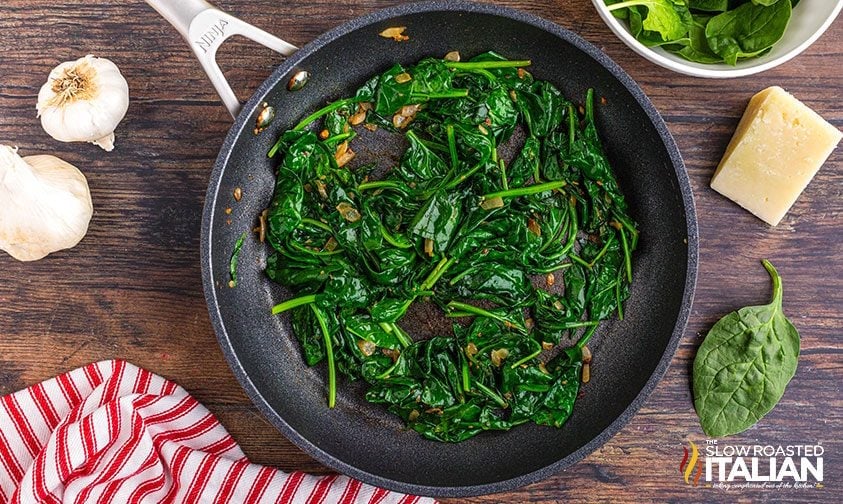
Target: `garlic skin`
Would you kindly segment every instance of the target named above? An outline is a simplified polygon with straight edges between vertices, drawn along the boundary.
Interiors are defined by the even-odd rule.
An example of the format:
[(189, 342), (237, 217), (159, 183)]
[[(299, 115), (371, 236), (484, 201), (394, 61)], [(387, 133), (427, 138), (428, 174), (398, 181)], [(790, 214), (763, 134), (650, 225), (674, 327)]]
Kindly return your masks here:
[(17, 153), (17, 149), (0, 144), (0, 227), (0, 248), (21, 262), (38, 260), (55, 251), (75, 247), (86, 234), (93, 210), (90, 192), (85, 176), (74, 166), (54, 156), (39, 155), (22, 158)]
[(127, 82), (116, 65), (108, 59), (88, 55), (75, 61), (69, 61), (61, 64), (52, 70), (46, 83), (41, 87), (38, 97), (37, 110), (44, 130), (55, 139), (64, 142), (91, 142), (110, 152), (114, 147), (114, 131), (127, 112), (129, 101), (129, 91)]

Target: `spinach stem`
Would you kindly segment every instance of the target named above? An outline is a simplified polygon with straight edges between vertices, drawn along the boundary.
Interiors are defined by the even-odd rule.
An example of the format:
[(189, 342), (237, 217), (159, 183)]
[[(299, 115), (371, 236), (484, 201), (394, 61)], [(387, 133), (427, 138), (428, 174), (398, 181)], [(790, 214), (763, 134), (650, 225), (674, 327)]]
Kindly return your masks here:
[(470, 267), (468, 268), (456, 275), (449, 281), (449, 285), (454, 285), (466, 276), (474, 272), (478, 268), (474, 267)]
[(538, 356), (542, 352), (542, 348), (540, 344), (534, 340), (530, 341), (535, 344), (536, 348), (532, 353), (511, 365), (511, 369), (515, 369), (521, 365), (526, 363)]
[(402, 345), (402, 346), (407, 347), (412, 344), (412, 340), (407, 333), (403, 331), (403, 329), (394, 322), (388, 324), (393, 328), (393, 333)]
[[(551, 266), (535, 270), (537, 274), (544, 274), (553, 273), (557, 272), (561, 270), (565, 270), (573, 266), (573, 263), (569, 262), (559, 264), (555, 264)], [(556, 257), (561, 257), (558, 253)]]
[(615, 238), (613, 234), (606, 242), (606, 243), (598, 254), (589, 264), (589, 268), (591, 268), (604, 256), (608, 249), (608, 248), (613, 242)]
[(571, 260), (587, 268), (591, 269), (591, 264), (587, 262), (575, 254), (572, 254), (570, 257)]
[(619, 278), (615, 285), (615, 292), (616, 302), (618, 313), (618, 320), (622, 321), (624, 318), (623, 310), (620, 292), (621, 286), (621, 282)]
[(454, 179), (445, 186), (445, 189), (452, 189), (463, 182), (470, 177), (480, 169), (486, 163), (480, 162), (469, 170), (458, 177)]
[[(466, 172), (454, 179), (445, 186), (445, 189), (452, 189), (463, 182), (470, 177), (486, 164), (483, 160)], [(492, 148), (491, 153), (492, 163), (493, 161), (496, 165), (498, 161), (498, 156), (493, 134), (486, 135), (491, 137), (490, 144)], [(456, 161), (456, 153), (455, 148), (452, 151), (452, 168), (449, 174), (455, 172), (457, 166)], [(453, 125), (449, 125), (449, 143), (451, 139), (450, 134), (453, 129)]]
[(519, 385), (519, 390), (522, 391), (534, 392), (543, 393), (547, 392), (549, 390), (549, 386), (545, 385), (524, 383)]
[(427, 148), (431, 150), (435, 150), (441, 152), (448, 152), (448, 147), (444, 145), (437, 142), (432, 141), (419, 138), (418, 141)]
[(352, 130), (348, 132), (335, 135), (324, 140), (323, 141), (325, 144), (342, 141), (356, 136), (356, 132)]
[(380, 230), (381, 234), (385, 241), (396, 248), (407, 249), (412, 247), (412, 244), (405, 240), (403, 242), (391, 234), (381, 222), (380, 224)]
[(330, 333), (327, 326), (324, 315), (319, 308), (312, 304), (310, 306), (319, 324), (323, 334), (327, 357), (328, 375), (328, 408), (334, 408), (336, 403), (336, 369), (332, 342)]
[(305, 218), (301, 218), (300, 223), (308, 225), (319, 228), (333, 234), (333, 229), (328, 225), (320, 221), (314, 219), (303, 217)]
[[(325, 115), (346, 105), (362, 101), (364, 101), (364, 99), (357, 97), (353, 97), (333, 102), (320, 109), (308, 116), (295, 126), (291, 131), (301, 131), (308, 125), (317, 119)], [(273, 158), (280, 148), (283, 143), (283, 135), (267, 153), (268, 157)]]
[(568, 122), (569, 144), (569, 152), (573, 151), (575, 142), (576, 134), (576, 129), (577, 117), (576, 110), (572, 104), (568, 104)]
[(762, 259), (762, 264), (771, 277), (773, 286), (772, 289), (773, 296), (772, 297), (773, 301), (772, 302), (777, 304), (780, 310), (782, 303), (783, 289), (780, 275), (770, 261), (766, 259)]
[[(560, 239), (563, 234), (565, 234), (570, 226), (570, 215), (564, 225), (559, 227), (554, 233), (552, 237), (544, 243), (538, 252), (541, 253), (545, 251), (549, 246)], [(556, 254), (554, 258), (560, 257), (564, 254)]]
[(482, 199), (486, 200), (498, 197), (505, 198), (516, 197), (540, 193), (564, 187), (568, 182), (561, 180), (559, 181), (554, 181), (511, 189), (492, 193), (484, 195)]
[(493, 400), (503, 409), (507, 408), (509, 406), (502, 397), (484, 385), (480, 382), (475, 382), (476, 387)]
[(636, 0), (627, 0), (627, 1), (615, 4), (609, 5), (607, 7), (609, 11), (613, 11), (619, 9), (628, 7), (642, 3)]
[(300, 297), (291, 299), (276, 305), (272, 308), (271, 312), (273, 315), (277, 315), (288, 310), (304, 305), (313, 303), (316, 301), (316, 297), (315, 293), (310, 295), (300, 296)]
[(499, 61), (484, 61), (462, 62), (445, 62), (445, 66), (449, 68), (460, 70), (491, 69), (500, 68), (510, 68), (530, 66), (531, 64), (530, 60)]
[(468, 360), (463, 356), (461, 356), (461, 368), (463, 391), (467, 392), (471, 390), (471, 382), (469, 374)]
[(325, 106), (306, 117), (293, 128), (293, 131), (300, 131), (302, 130), (311, 123), (323, 116), (347, 105), (363, 101), (365, 99), (358, 97), (353, 97), (336, 101)]
[(404, 191), (404, 187), (401, 183), (390, 181), (373, 181), (359, 184), (357, 188), (359, 192), (360, 191), (385, 188), (394, 189)]
[(580, 340), (577, 342), (576, 347), (581, 350), (589, 341), (593, 335), (596, 331), (598, 325), (595, 324), (587, 330)]
[(456, 301), (450, 301), (447, 306), (450, 311), (455, 309), (462, 312), (466, 312), (475, 315), (490, 318), (499, 321), (523, 334), (527, 334), (527, 330), (521, 325), (509, 320), (506, 318), (484, 309), (468, 304)]
[[(443, 257), (437, 265), (428, 276), (416, 289), (412, 297), (404, 302), (401, 307), (400, 312), (402, 316), (419, 295), (428, 295), (433, 294), (431, 290), (433, 286), (456, 260)], [(394, 323), (390, 323), (393, 330), (402, 331)], [(407, 339), (407, 346), (412, 342)], [(386, 332), (393, 332), (388, 330)]]
[(399, 358), (395, 363), (382, 373), (381, 374), (376, 376), (375, 378), (381, 380), (387, 378), (393, 372), (400, 362), (400, 356)]
[(567, 231), (568, 236), (566, 244), (560, 252), (560, 255), (564, 255), (569, 253), (573, 249), (578, 231), (578, 225), (577, 221), (578, 219), (576, 211), (576, 205), (573, 201), (570, 205), (570, 219)]
[(622, 246), (624, 251), (624, 260), (627, 280), (631, 284), (632, 280), (631, 254), (629, 248), (628, 242), (622, 227), (619, 230), (621, 237)]
[(443, 257), (434, 269), (420, 286), (419, 285), (418, 291), (429, 291), (433, 286), (450, 267), (454, 263), (454, 259), (452, 258)]
[(593, 123), (594, 119), (593, 108), (593, 96), (594, 92), (593, 88), (589, 88), (587, 91), (585, 109), (585, 118), (588, 123)]
[(446, 131), (448, 143), (448, 147), (450, 155), (451, 167), (451, 171), (454, 172), (456, 171), (458, 164), (458, 160), (456, 148), (456, 144), (455, 133), (453, 124), (448, 124), (446, 127)]
[(504, 191), (509, 190), (509, 188), (506, 169), (506, 165), (503, 159), (499, 159), (499, 166), (501, 173), (501, 179), (502, 187)]
[(622, 227), (626, 228), (630, 233), (632, 238), (632, 242), (630, 247), (633, 251), (637, 247), (638, 237), (638, 231), (632, 223), (630, 223), (628, 217), (620, 215), (613, 211), (613, 216), (616, 221), (620, 223)]
[(436, 99), (459, 98), (463, 98), (469, 95), (469, 89), (453, 89), (453, 90), (440, 93), (411, 93), (411, 101), (416, 101), (413, 99), (422, 99), (431, 100)]
[(599, 325), (599, 321), (581, 321), (579, 322), (572, 322), (563, 324), (562, 327), (565, 329), (570, 329), (584, 327), (591, 327)]

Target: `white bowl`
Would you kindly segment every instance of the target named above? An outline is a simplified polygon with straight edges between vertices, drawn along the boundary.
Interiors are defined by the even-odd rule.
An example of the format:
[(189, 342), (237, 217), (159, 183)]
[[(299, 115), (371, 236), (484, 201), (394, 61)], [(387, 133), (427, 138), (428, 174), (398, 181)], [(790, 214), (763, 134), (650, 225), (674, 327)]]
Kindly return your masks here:
[(784, 63), (801, 53), (819, 38), (832, 23), (843, 8), (843, 0), (802, 0), (793, 10), (792, 17), (783, 37), (768, 54), (760, 57), (739, 61), (735, 67), (724, 63), (716, 64), (706, 64), (691, 62), (657, 47), (647, 47), (633, 37), (625, 20), (615, 18), (602, 0), (591, 0), (601, 17), (615, 34), (628, 46), (641, 56), (661, 66), (686, 75), (709, 78), (729, 78), (746, 76), (762, 72)]

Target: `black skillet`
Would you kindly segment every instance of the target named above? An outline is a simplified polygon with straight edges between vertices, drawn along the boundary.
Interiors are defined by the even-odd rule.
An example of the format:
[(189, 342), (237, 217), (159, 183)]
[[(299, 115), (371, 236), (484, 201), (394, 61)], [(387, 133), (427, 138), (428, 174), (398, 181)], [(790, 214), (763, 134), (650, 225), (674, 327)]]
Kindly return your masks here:
[[(545, 478), (576, 462), (608, 440), (634, 415), (666, 371), (688, 319), (696, 279), (698, 234), (691, 190), (682, 159), (661, 117), (639, 87), (615, 62), (578, 36), (550, 22), (516, 10), (467, 2), (434, 2), (406, 4), (355, 19), (323, 35), (300, 50), (215, 9), (200, 0), (147, 0), (180, 30), (202, 61), (236, 120), (224, 142), (210, 178), (202, 224), (202, 265), (205, 293), (215, 331), (232, 370), (261, 412), (294, 443), (325, 465), (369, 483), (404, 492), (435, 496), (463, 496), (504, 491)], [(236, 239), (253, 227), (257, 215), (268, 205), (273, 188), (273, 162), (265, 155), (279, 132), (330, 100), (349, 95), (368, 78), (397, 62), (412, 63), (426, 56), (440, 56), (457, 49), (466, 57), (491, 49), (513, 59), (531, 59), (534, 76), (553, 82), (569, 99), (582, 100), (589, 87), (606, 100), (597, 113), (598, 127), (641, 230), (640, 249), (634, 257), (634, 281), (624, 320), (604, 323), (593, 341), (593, 373), (567, 424), (562, 429), (525, 425), (508, 432), (483, 434), (458, 445), (426, 441), (380, 407), (365, 402), (359, 386), (341, 381), (337, 408), (326, 409), (324, 367), (308, 368), (303, 362), (286, 317), (271, 317), (269, 307), (291, 295), (261, 274), (267, 248), (250, 237), (242, 250), (237, 288), (228, 288), (229, 262)], [(221, 40), (236, 32), (292, 55), (264, 82), (242, 109), (212, 59)], [(277, 117), (266, 132), (255, 135), (255, 121), (265, 102), (277, 108)], [(383, 29), (406, 25), (409, 41), (399, 43), (377, 36)], [(312, 75), (300, 92), (286, 89), (291, 77), (303, 69)], [(244, 197), (237, 203), (231, 194), (239, 186)]]

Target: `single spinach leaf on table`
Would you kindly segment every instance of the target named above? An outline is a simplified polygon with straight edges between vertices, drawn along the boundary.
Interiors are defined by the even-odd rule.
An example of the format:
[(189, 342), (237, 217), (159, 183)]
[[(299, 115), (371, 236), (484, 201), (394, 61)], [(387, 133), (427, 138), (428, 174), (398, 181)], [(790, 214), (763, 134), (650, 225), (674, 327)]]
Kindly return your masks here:
[(740, 433), (753, 426), (778, 403), (796, 370), (800, 347), (799, 333), (782, 311), (782, 280), (771, 263), (764, 259), (763, 264), (772, 278), (773, 296), (771, 303), (767, 305), (746, 307), (725, 316), (712, 327), (699, 349), (693, 365), (693, 386), (695, 407), (704, 431), (708, 436), (719, 437)]

